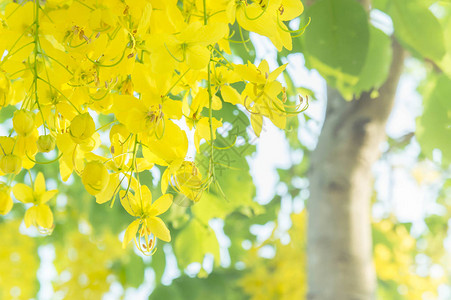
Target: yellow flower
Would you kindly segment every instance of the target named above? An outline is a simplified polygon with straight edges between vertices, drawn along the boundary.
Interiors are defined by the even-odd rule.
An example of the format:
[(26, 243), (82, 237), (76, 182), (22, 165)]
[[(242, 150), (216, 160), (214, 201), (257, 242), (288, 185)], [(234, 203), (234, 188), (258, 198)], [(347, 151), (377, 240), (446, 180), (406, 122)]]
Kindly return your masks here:
[(125, 125), (121, 124), (114, 124), (111, 128), (109, 135), (111, 144), (110, 149), (112, 156), (112, 160), (116, 168), (121, 170), (124, 166), (128, 158), (128, 153), (132, 148), (132, 139), (130, 139), (130, 133), (127, 129)]
[(91, 195), (95, 195), (101, 192), (108, 186), (109, 174), (107, 169), (104, 164), (98, 161), (91, 161), (86, 165), (82, 175), (82, 181), (86, 189)]
[(84, 140), (79, 144), (74, 141), (72, 136), (68, 133), (58, 134), (56, 138), (56, 143), (60, 152), (62, 152), (62, 155), (60, 159), (60, 173), (63, 181), (67, 181), (67, 180), (74, 170), (78, 173), (81, 173), (81, 171), (84, 167), (84, 154), (87, 152), (93, 151), (99, 147), (100, 143), (100, 136), (98, 132), (95, 132), (91, 137)]
[(221, 127), (223, 123), (215, 118), (212, 118), (212, 126), (213, 130), (212, 132), (213, 137), (211, 137), (210, 132), (210, 122), (209, 118), (205, 117), (203, 117), (197, 122), (194, 137), (194, 141), (197, 151), (200, 152), (200, 141), (204, 138), (207, 142), (215, 139), (216, 137), (216, 132), (217, 128)]
[(165, 133), (162, 138), (154, 135), (147, 135), (142, 141), (146, 146), (142, 148), (144, 159), (151, 163), (154, 163), (163, 166), (169, 165), (175, 160), (184, 158), (186, 156), (188, 149), (188, 139), (185, 131), (171, 121), (169, 119), (165, 124)]
[[(130, 192), (121, 191), (120, 194), (121, 203), (125, 210), (131, 215), (138, 218), (126, 228), (122, 245), (124, 249), (128, 243), (134, 238), (138, 249), (145, 254), (151, 254), (155, 244), (155, 239), (158, 238), (169, 243), (171, 240), (170, 232), (164, 223), (158, 216), (168, 210), (172, 203), (172, 195), (168, 194), (165, 194), (152, 203), (152, 196), (150, 191), (147, 186), (138, 186), (137, 180), (132, 180), (132, 188), (135, 192), (135, 196)], [(141, 244), (141, 240), (144, 236), (145, 244)], [(136, 235), (139, 230), (139, 236)]]
[(202, 179), (202, 175), (197, 167), (194, 162), (189, 161), (185, 161), (182, 159), (173, 162), (165, 171), (162, 176), (161, 185), (162, 193), (166, 193), (167, 188), (169, 184), (179, 193), (184, 195), (190, 199), (195, 202), (199, 201), (205, 188), (205, 183)]
[(34, 128), (34, 115), (32, 112), (25, 110), (21, 109), (14, 112), (14, 115), (12, 120), (14, 129), (18, 135), (24, 136), (28, 136), (32, 131)]
[(56, 143), (56, 139), (51, 135), (42, 135), (41, 137), (40, 135), (37, 141), (37, 145), (39, 152), (48, 152), (52, 151), (55, 147)]
[(13, 194), (17, 200), (23, 203), (31, 203), (34, 205), (26, 211), (24, 219), (26, 227), (30, 227), (32, 225), (38, 228), (42, 228), (47, 230), (51, 230), (53, 226), (53, 214), (49, 207), (46, 203), (57, 194), (57, 190), (46, 191), (44, 175), (40, 172), (36, 177), (34, 184), (34, 188), (21, 183), (16, 184), (13, 188)]
[(248, 65), (235, 65), (235, 70), (242, 78), (248, 82), (242, 94), (244, 105), (247, 110), (251, 113), (251, 123), (256, 135), (259, 136), (262, 128), (263, 119), (261, 118), (264, 116), (268, 117), (275, 125), (281, 129), (284, 129), (286, 124), (287, 111), (285, 109), (284, 102), (277, 96), (283, 92), (283, 88), (280, 82), (276, 81), (277, 77), (282, 73), (286, 66), (286, 64), (279, 67), (272, 72), (269, 72), (269, 66), (266, 60), (263, 60), (258, 67), (258, 68), (249, 62)]
[(228, 26), (223, 23), (213, 23), (206, 25), (196, 21), (185, 27), (180, 33), (169, 36), (163, 44), (162, 46), (158, 45), (158, 49), (155, 53), (155, 61), (157, 65), (153, 66), (155, 72), (160, 73), (167, 71), (168, 67), (167, 66), (168, 62), (172, 63), (183, 62), (193, 69), (198, 70), (205, 68), (210, 60), (210, 52), (207, 47), (209, 45), (213, 45), (227, 34), (228, 30)]
[(160, 99), (148, 98), (141, 100), (129, 95), (123, 95), (115, 98), (114, 102), (115, 114), (119, 121), (124, 124), (131, 133), (137, 133), (146, 132), (150, 134), (155, 132), (160, 138), (164, 130), (164, 116), (163, 107)]
[(282, 22), (291, 20), (300, 15), (303, 11), (303, 6), (301, 1), (297, 0), (274, 0), (272, 1), (261, 1), (248, 4), (244, 1), (237, 1), (236, 12), (236, 17), (239, 24), (241, 26), (246, 30), (255, 32), (261, 35), (267, 36), (272, 42), (279, 52), (284, 47), (288, 50), (292, 50), (292, 39), (289, 28)]
[(10, 196), (10, 190), (8, 186), (4, 183), (0, 183), (0, 213), (1, 215), (5, 215), (11, 210), (13, 205), (13, 201)]
[(12, 173), (17, 174), (21, 171), (22, 165), (22, 160), (17, 156), (13, 154), (9, 154), (5, 155), (2, 155), (0, 159), (0, 169), (3, 173), (7, 174), (11, 174)]
[(82, 114), (78, 115), (72, 120), (69, 128), (71, 137), (75, 143), (80, 144), (84, 142), (88, 139), (94, 134), (95, 130), (95, 125), (94, 121), (91, 116), (87, 112)]
[(16, 141), (13, 137), (0, 137), (0, 171), (5, 174), (10, 174), (12, 173), (17, 174), (21, 171), (22, 167), (22, 162), (21, 158), (17, 155), (17, 147), (15, 147)]

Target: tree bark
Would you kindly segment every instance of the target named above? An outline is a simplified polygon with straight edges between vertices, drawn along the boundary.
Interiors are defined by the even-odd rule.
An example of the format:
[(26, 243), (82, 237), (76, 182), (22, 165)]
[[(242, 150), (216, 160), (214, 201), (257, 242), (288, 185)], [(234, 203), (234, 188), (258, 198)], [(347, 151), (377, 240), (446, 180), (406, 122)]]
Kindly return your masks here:
[(372, 180), (371, 167), (380, 155), (379, 145), (385, 140), (385, 126), (393, 106), (397, 85), (402, 72), (404, 52), (401, 46), (394, 40), (393, 45), (393, 58), (388, 79), (379, 91), (379, 96), (373, 99), (366, 93), (350, 102), (346, 102), (337, 91), (328, 88), (328, 100), (325, 120), (316, 149), (311, 156), (311, 164), (309, 172), (310, 188), (310, 198), (307, 205), (309, 215), (308, 222), (308, 300), (366, 300), (375, 298), (376, 280), (372, 257), (372, 243), (370, 209), (370, 203), (372, 191)]

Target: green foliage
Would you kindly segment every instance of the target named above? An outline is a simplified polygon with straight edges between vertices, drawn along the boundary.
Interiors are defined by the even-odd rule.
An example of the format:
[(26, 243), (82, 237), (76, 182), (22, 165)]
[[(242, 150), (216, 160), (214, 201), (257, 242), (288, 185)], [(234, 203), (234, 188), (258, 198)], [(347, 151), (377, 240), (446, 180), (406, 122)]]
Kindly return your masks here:
[(149, 300), (165, 299), (178, 300), (202, 300), (206, 299), (225, 300), (242, 300), (249, 299), (237, 285), (237, 281), (242, 277), (242, 272), (235, 270), (219, 270), (205, 278), (191, 278), (186, 275), (179, 277), (172, 282), (170, 286), (166, 286), (160, 285), (155, 289), (149, 298)]
[(451, 79), (444, 75), (440, 75), (437, 79), (433, 79), (432, 87), (425, 92), (424, 111), (417, 121), (417, 126), (416, 135), (424, 153), (430, 158), (432, 158), (432, 151), (435, 149), (440, 149), (442, 153), (442, 161), (445, 165), (449, 165), (451, 162), (451, 143), (449, 142), (451, 139), (450, 121), (451, 105), (450, 99), (451, 91)]
[(392, 51), (390, 38), (380, 30), (370, 25), (370, 39), (368, 53), (365, 63), (359, 76), (359, 79), (356, 85), (348, 88), (341, 91), (346, 99), (351, 99), (353, 92), (358, 97), (361, 92), (368, 91), (374, 88), (377, 89), (384, 83), (387, 78), (392, 58)]
[(151, 266), (155, 274), (155, 278), (156, 282), (161, 282), (161, 279), (164, 273), (166, 265), (166, 257), (162, 247), (158, 249), (161, 251), (156, 251), (154, 255), (152, 257)]
[(306, 10), (306, 16), (310, 17), (312, 21), (302, 38), (302, 43), (305, 57), (308, 67), (317, 69), (322, 76), (332, 85), (342, 90), (354, 85), (359, 81), (359, 77), (364, 67), (370, 42), (369, 32), (368, 17), (362, 6), (357, 1), (353, 0), (333, 1), (335, 0), (322, 0), (316, 2)]
[(141, 285), (144, 280), (145, 264), (144, 266), (142, 258), (138, 256), (131, 252), (129, 255), (120, 261), (118, 261), (117, 270), (116, 270), (120, 283), (125, 287), (132, 287), (137, 288)]
[(256, 55), (255, 48), (253, 44), (250, 40), (249, 32), (243, 29), (236, 23), (231, 27), (231, 36), (230, 40), (232, 52), (233, 55), (242, 59), (244, 64), (248, 61), (254, 62)]
[(445, 53), (445, 49), (443, 30), (438, 20), (423, 1), (401, 0), (388, 1), (388, 13), (392, 18), (394, 25), (396, 37), (411, 50), (426, 58), (439, 62)]
[(195, 262), (202, 263), (204, 258), (205, 254), (209, 253), (213, 255), (216, 263), (219, 264), (219, 245), (214, 232), (211, 228), (195, 219), (192, 219), (176, 237), (174, 251), (176, 255), (178, 264), (181, 269), (185, 269), (189, 264)]

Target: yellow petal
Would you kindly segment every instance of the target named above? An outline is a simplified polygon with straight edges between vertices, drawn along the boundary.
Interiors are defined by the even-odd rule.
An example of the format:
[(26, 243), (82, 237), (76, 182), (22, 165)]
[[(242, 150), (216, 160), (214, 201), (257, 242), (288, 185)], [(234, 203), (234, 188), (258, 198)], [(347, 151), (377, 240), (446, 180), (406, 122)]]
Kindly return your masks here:
[(46, 190), (45, 181), (44, 175), (40, 172), (39, 172), (36, 177), (34, 184), (34, 188), (35, 192), (39, 195), (43, 194)]
[(161, 178), (161, 182), (160, 187), (161, 185), (161, 190), (163, 194), (166, 193), (168, 187), (171, 174), (170, 171), (171, 167), (168, 167), (164, 172)]
[(10, 196), (9, 193), (9, 191), (4, 190), (0, 190), (0, 215), (5, 215), (12, 209), (13, 205), (13, 201)]
[(130, 215), (134, 216), (138, 216), (141, 212), (141, 208), (135, 196), (129, 192), (128, 193), (124, 198), (125, 192), (123, 189), (120, 193), (120, 199), (121, 203), (124, 208)]
[(109, 201), (110, 200), (115, 196), (115, 192), (119, 185), (120, 184), (118, 174), (114, 173), (112, 174), (110, 174), (110, 175), (107, 188), (106, 188), (96, 195), (96, 202), (100, 204), (102, 204)]
[(135, 237), (139, 227), (140, 223), (140, 219), (136, 219), (138, 220), (133, 221), (127, 228), (125, 232), (124, 238), (122, 244), (122, 248), (125, 248), (130, 241)]
[(171, 240), (170, 232), (164, 223), (160, 218), (156, 217), (149, 217), (147, 220), (150, 231), (158, 238), (169, 243)]
[(202, 27), (198, 32), (196, 36), (197, 40), (195, 41), (199, 44), (203, 46), (206, 46), (211, 44), (215, 44), (215, 43), (226, 35), (228, 31), (228, 25), (223, 23), (211, 23), (207, 25)]
[[(154, 164), (143, 158), (135, 158), (135, 172), (141, 172), (147, 170), (151, 170), (154, 165)], [(127, 166), (130, 167), (133, 162), (131, 159)]]
[(221, 87), (221, 93), (223, 100), (224, 101), (230, 103), (234, 105), (239, 104), (244, 104), (241, 102), (243, 102), (240, 95), (235, 89), (228, 85), (225, 85)]
[(38, 225), (44, 228), (52, 228), (53, 224), (53, 215), (51, 210), (49, 206), (47, 205), (42, 204), (37, 206), (36, 211), (36, 220)]
[(182, 103), (183, 102), (174, 100), (168, 99), (164, 101), (163, 111), (164, 115), (171, 119), (180, 119), (182, 116)]
[(277, 78), (285, 69), (288, 64), (284, 64), (276, 69), (270, 73), (267, 80), (269, 81), (273, 81), (277, 79)]
[(60, 174), (63, 181), (67, 181), (72, 173), (74, 167), (73, 163), (74, 153), (76, 149), (76, 144), (72, 140), (68, 133), (67, 133), (57, 135), (56, 141), (58, 150), (62, 152), (63, 154), (59, 161)]
[(212, 109), (215, 110), (220, 110), (222, 107), (222, 102), (220, 98), (218, 96), (214, 95), (213, 94), (212, 101)]
[(52, 191), (48, 191), (44, 193), (41, 197), (39, 205), (40, 204), (44, 204), (54, 197), (58, 192), (58, 190), (50, 190)]
[(152, 201), (152, 195), (148, 187), (144, 185), (142, 187), (141, 185), (141, 190), (142, 202), (141, 200), (142, 207), (142, 211), (146, 213), (147, 212), (150, 210)]
[(259, 65), (258, 68), (263, 74), (269, 74), (269, 65), (267, 61), (266, 60), (262, 60)]
[(280, 16), (283, 21), (291, 20), (300, 15), (304, 10), (304, 8), (302, 2), (297, 0), (282, 0), (283, 10), (284, 8), (283, 14)]
[(170, 194), (165, 194), (159, 198), (153, 203), (151, 207), (152, 213), (153, 215), (157, 216), (163, 213), (168, 210), (172, 203), (173, 196)]
[(263, 119), (261, 115), (257, 114), (251, 114), (251, 124), (255, 134), (256, 134), (257, 137), (259, 137), (261, 133), (263, 123)]
[(203, 88), (202, 87), (193, 99), (192, 102), (190, 106), (191, 113), (196, 113), (194, 112), (202, 111), (202, 108), (207, 107), (209, 103), (209, 95), (207, 89)]
[(200, 152), (200, 147), (199, 149), (200, 142), (203, 138), (207, 141), (209, 141), (216, 138), (216, 129), (222, 126), (222, 122), (214, 118), (212, 118), (213, 137), (210, 136), (210, 129), (209, 118), (205, 117), (201, 119), (200, 119), (196, 126), (196, 128), (194, 136), (194, 140), (197, 151)]
[(165, 133), (162, 138), (159, 138), (154, 136), (150, 136), (143, 142), (148, 146), (142, 148), (144, 158), (150, 162), (160, 165), (165, 166), (171, 163), (175, 160), (184, 158), (186, 156), (188, 148), (188, 139), (185, 131), (171, 121), (169, 120), (165, 122)]
[(193, 69), (198, 70), (202, 69), (206, 67), (210, 59), (210, 54), (209, 50), (205, 47), (196, 45), (192, 46), (191, 46), (186, 49), (186, 63)]
[(13, 193), (16, 199), (21, 202), (26, 203), (28, 203), (33, 202), (34, 198), (33, 197), (33, 192), (32, 188), (24, 184), (20, 183), (17, 183), (13, 188)]
[(24, 221), (27, 228), (36, 223), (37, 206), (31, 206), (26, 212), (24, 217)]

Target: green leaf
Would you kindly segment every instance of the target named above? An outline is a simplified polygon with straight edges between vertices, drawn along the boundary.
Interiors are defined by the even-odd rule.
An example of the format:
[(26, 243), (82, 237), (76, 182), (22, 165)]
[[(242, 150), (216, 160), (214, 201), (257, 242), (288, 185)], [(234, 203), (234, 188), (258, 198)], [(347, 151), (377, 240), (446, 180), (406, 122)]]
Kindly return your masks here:
[(380, 11), (386, 12), (388, 5), (388, 1), (390, 0), (373, 0), (372, 3), (372, 8), (375, 9), (382, 10)]
[(210, 219), (214, 218), (218, 218), (223, 219), (236, 208), (236, 207), (224, 199), (222, 199), (215, 195), (211, 193), (206, 193), (202, 198), (200, 202), (195, 204), (192, 208), (193, 214), (201, 221), (206, 224), (207, 224)]
[(444, 36), (442, 27), (437, 19), (434, 15), (422, 1), (402, 0), (394, 0), (389, 3), (391, 4), (388, 11), (393, 21), (396, 37), (404, 44), (405, 44), (424, 58), (428, 58), (438, 62), (445, 54)]
[(392, 50), (390, 38), (382, 31), (372, 26), (370, 28), (370, 41), (367, 58), (360, 74), (358, 82), (355, 86), (350, 86), (340, 91), (345, 99), (351, 100), (354, 94), (358, 97), (362, 92), (367, 91), (373, 88), (379, 88), (385, 81), (389, 73), (389, 70), (392, 58)]
[(155, 280), (158, 284), (160, 282), (165, 270), (166, 264), (166, 257), (162, 247), (159, 247), (155, 253), (152, 257), (151, 266), (155, 273)]
[(174, 251), (176, 255), (179, 266), (181, 269), (185, 269), (189, 264), (195, 262), (202, 263), (204, 256), (208, 253), (213, 254), (216, 263), (219, 263), (219, 245), (214, 232), (208, 225), (201, 224), (200, 222), (194, 219), (177, 235), (175, 242), (175, 247)]
[(183, 300), (202, 300), (206, 299), (225, 300), (244, 300), (250, 298), (243, 291), (237, 283), (236, 281), (239, 280), (243, 273), (237, 270), (229, 269), (231, 270), (223, 270), (212, 272), (208, 278), (191, 278), (185, 275), (174, 280), (170, 286), (157, 286), (150, 296), (148, 300), (160, 299)]
[(325, 77), (329, 84), (337, 87), (354, 84), (358, 81), (358, 77), (365, 63), (368, 50), (369, 40), (368, 18), (364, 9), (361, 4), (354, 0), (344, 0), (340, 1), (330, 0), (322, 0), (314, 3), (306, 12), (306, 16), (312, 19), (311, 23), (302, 38), (303, 47), (306, 61), (309, 67), (317, 69), (322, 76)]
[(448, 229), (447, 222), (448, 220), (442, 216), (436, 215), (431, 215), (427, 217), (424, 220), (429, 230), (432, 234), (434, 236), (439, 234), (442, 233)]
[[(448, 21), (446, 24), (443, 24), (445, 41), (445, 46), (447, 50), (447, 51), (441, 62), (439, 64), (440, 67), (443, 71), (445, 73), (450, 77), (451, 77), (451, 22)], [(450, 16), (447, 17), (449, 18), (445, 18), (445, 20), (450, 18)]]
[[(93, 197), (84, 191), (82, 193), (85, 197), (84, 202), (85, 200), (84, 208), (88, 213), (89, 221), (92, 225), (94, 229), (96, 234), (101, 234), (103, 230), (110, 230), (116, 234), (120, 232), (126, 228), (134, 219), (129, 215), (126, 212), (121, 205), (119, 201), (116, 200), (114, 205), (111, 209), (110, 205), (110, 201), (104, 204), (100, 204), (96, 203), (94, 197)], [(84, 211), (81, 208), (80, 211)]]
[(14, 113), (17, 109), (16, 107), (12, 105), (9, 105), (0, 109), (0, 122), (3, 123), (7, 120), (11, 118), (12, 117)]
[(280, 209), (281, 197), (276, 195), (274, 199), (264, 206), (265, 209), (263, 213), (250, 217), (240, 212), (235, 212), (231, 214), (225, 219), (224, 232), (231, 240), (231, 244), (228, 250), (232, 264), (242, 260), (247, 255), (247, 251), (242, 246), (242, 242), (245, 240), (249, 240), (255, 243), (256, 236), (250, 232), (250, 227), (255, 224), (263, 225), (270, 221), (277, 219), (278, 212)]
[(133, 253), (130, 253), (129, 257), (129, 261), (125, 263), (124, 269), (125, 273), (125, 283), (124, 281), (122, 285), (136, 288), (138, 287), (143, 283), (144, 279), (145, 268), (144, 265), (142, 258), (138, 256)]
[(446, 165), (451, 163), (451, 103), (450, 99), (451, 91), (451, 79), (444, 75), (440, 75), (437, 80), (435, 86), (432, 90), (426, 97), (424, 101), (424, 114), (417, 119), (417, 125), (416, 136), (421, 146), (423, 152), (430, 158), (432, 158), (432, 151), (435, 149), (440, 149), (442, 153), (442, 162)]

